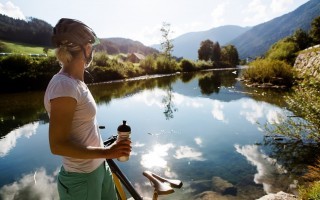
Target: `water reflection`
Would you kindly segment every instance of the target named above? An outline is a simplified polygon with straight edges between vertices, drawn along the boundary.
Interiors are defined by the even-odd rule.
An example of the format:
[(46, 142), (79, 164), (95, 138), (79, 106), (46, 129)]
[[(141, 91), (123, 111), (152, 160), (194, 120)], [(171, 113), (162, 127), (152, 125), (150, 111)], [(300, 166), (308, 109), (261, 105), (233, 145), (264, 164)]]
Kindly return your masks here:
[(167, 168), (168, 166), (167, 167), (168, 162), (167, 162), (166, 158), (168, 155), (168, 151), (174, 147), (175, 146), (171, 143), (167, 143), (169, 144), (157, 144), (152, 147), (152, 150), (147, 153), (142, 155), (140, 164), (144, 167), (148, 169), (154, 168), (156, 167), (163, 168)]
[(250, 123), (254, 124), (266, 116), (269, 123), (273, 124), (275, 123), (279, 123), (286, 117), (285, 112), (283, 109), (276, 107), (270, 108), (269, 104), (264, 102), (259, 102), (249, 99), (246, 101), (242, 101), (241, 105), (242, 111), (240, 111), (240, 115), (244, 116)]
[(31, 173), (24, 175), (21, 179), (16, 181), (11, 184), (6, 185), (0, 188), (0, 195), (4, 200), (19, 199), (37, 199), (41, 200), (48, 199), (57, 200), (59, 199), (57, 187), (56, 178), (58, 172), (57, 170), (52, 174), (48, 174), (44, 168), (41, 168)]
[(174, 158), (178, 159), (182, 159), (187, 158), (188, 160), (203, 161), (207, 159), (203, 158), (202, 152), (199, 151), (191, 147), (187, 146), (180, 146), (176, 151), (174, 157)]
[(262, 184), (265, 192), (269, 194), (270, 193), (276, 193), (280, 191), (291, 192), (296, 192), (295, 190), (297, 186), (297, 181), (293, 180), (289, 177), (288, 178), (287, 170), (277, 162), (277, 160), (271, 158), (259, 150), (258, 146), (254, 145), (244, 145), (246, 146), (235, 145), (236, 151), (245, 157), (251, 164), (257, 168), (257, 172), (254, 176), (254, 182), (258, 184)]
[(39, 125), (39, 122), (37, 122), (33, 123), (27, 124), (21, 127), (10, 132), (4, 137), (0, 140), (0, 157), (3, 157), (7, 155), (11, 149), (12, 149), (16, 146), (16, 142), (19, 138), (24, 136), (24, 137), (28, 138), (32, 135), (35, 134), (37, 129)]
[(225, 117), (225, 115), (223, 111), (224, 106), (222, 102), (215, 100), (214, 100), (212, 104), (213, 104), (213, 108), (211, 112), (212, 112), (213, 117), (218, 120), (223, 122), (228, 123), (228, 121)]
[[(159, 172), (164, 176), (182, 179), (185, 183), (183, 192), (189, 195), (187, 199), (192, 199), (196, 195), (206, 191), (212, 190), (212, 177), (218, 177), (231, 183), (238, 188), (238, 199), (254, 199), (264, 195), (262, 184), (269, 191), (280, 189), (273, 179), (280, 183), (287, 184), (293, 184), (294, 177), (289, 177), (288, 181), (281, 179), (290, 174), (296, 174), (298, 166), (302, 163), (304, 158), (308, 158), (314, 154), (297, 143), (296, 145), (273, 143), (258, 130), (257, 122), (280, 123), (286, 112), (281, 101), (281, 95), (268, 91), (261, 92), (243, 87), (242, 83), (235, 80), (238, 74), (226, 69), (226, 71), (210, 71), (195, 73), (185, 73), (163, 77), (93, 85), (89, 86), (98, 104), (97, 121), (108, 128), (101, 135), (106, 138), (113, 134), (122, 119), (128, 119), (132, 127), (133, 150), (131, 159), (127, 162), (120, 164), (130, 179), (136, 182), (143, 193), (149, 185), (140, 173), (146, 169)], [(31, 189), (37, 195), (43, 195), (37, 188), (32, 180), (36, 169), (42, 166), (46, 166), (46, 171), (55, 170), (61, 161), (52, 159), (47, 142), (47, 124), (41, 125), (47, 121), (46, 114), (43, 109), (43, 96), (41, 92), (37, 94), (28, 93), (17, 95), (14, 99), (12, 95), (0, 97), (0, 111), (3, 107), (4, 112), (0, 112), (0, 127), (2, 139), (0, 139), (0, 153), (4, 162), (0, 162), (0, 169), (6, 172), (0, 174), (2, 182), (0, 193), (10, 196), (17, 190), (16, 195), (28, 194)], [(55, 184), (51, 178), (55, 177), (54, 173), (48, 175), (44, 170), (36, 170), (37, 186), (41, 181), (45, 185)], [(31, 152), (28, 157), (19, 158), (26, 151)], [(180, 199), (185, 194), (178, 193), (182, 196), (173, 196), (172, 199)], [(55, 198), (52, 191), (48, 189), (50, 198)], [(30, 105), (24, 99), (34, 100)], [(255, 143), (263, 144), (258, 147), (251, 145)], [(301, 162), (294, 167), (295, 163), (299, 158)], [(16, 145), (18, 137), (22, 142)], [(34, 134), (35, 129), (41, 134)], [(14, 164), (15, 168), (7, 167)], [(314, 153), (320, 149), (313, 149)], [(31, 134), (33, 138), (27, 139)]]
[(164, 112), (163, 112), (166, 118), (166, 120), (168, 120), (174, 117), (173, 113), (177, 111), (177, 109), (173, 101), (174, 95), (172, 90), (173, 90), (171, 85), (169, 85), (167, 89), (166, 87), (166, 95), (163, 97), (162, 102), (164, 104), (164, 108), (165, 108)]

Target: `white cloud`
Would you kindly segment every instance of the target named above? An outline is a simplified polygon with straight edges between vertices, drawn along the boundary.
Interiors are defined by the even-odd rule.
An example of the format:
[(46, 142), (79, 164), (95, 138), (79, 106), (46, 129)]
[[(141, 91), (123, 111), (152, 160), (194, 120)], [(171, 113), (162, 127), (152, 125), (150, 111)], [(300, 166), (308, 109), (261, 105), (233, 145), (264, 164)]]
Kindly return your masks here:
[(274, 110), (269, 110), (267, 114), (267, 121), (271, 124), (278, 124), (282, 123), (285, 119), (286, 117), (283, 112), (282, 110), (278, 109), (272, 109)]
[(39, 122), (37, 122), (33, 123), (27, 124), (19, 128), (14, 130), (9, 133), (3, 138), (0, 141), (0, 157), (3, 157), (8, 154), (10, 150), (16, 146), (16, 143), (17, 139), (23, 136), (27, 138), (36, 133), (36, 131), (39, 125)]
[(162, 144), (157, 144), (154, 146), (153, 147), (152, 151), (151, 151), (146, 154), (142, 155), (140, 164), (145, 167), (151, 169), (149, 168), (158, 167), (163, 168), (167, 168), (167, 162), (165, 159), (166, 156), (168, 156), (168, 151), (175, 146), (171, 143), (167, 143), (169, 144), (160, 145)]
[(135, 143), (134, 143), (133, 147), (142, 147), (146, 145), (142, 143), (141, 143), (138, 141)]
[(268, 17), (267, 10), (267, 6), (263, 4), (261, 0), (252, 0), (248, 5), (246, 9), (244, 9), (244, 12), (247, 17), (245, 17), (243, 21), (244, 21), (245, 24), (254, 25), (261, 23), (267, 20), (267, 15)]
[(180, 159), (187, 158), (191, 160), (203, 161), (205, 160), (202, 156), (202, 152), (200, 152), (188, 146), (180, 146), (178, 150), (177, 148), (175, 155), (173, 156), (177, 159)]
[(202, 146), (202, 139), (198, 137), (194, 139), (197, 145)]
[(226, 7), (228, 6), (228, 2), (227, 2), (219, 4), (216, 8), (215, 6), (214, 10), (211, 13), (211, 18), (212, 16), (213, 24), (211, 24), (215, 27), (217, 27), (225, 24), (225, 20), (224, 16), (225, 16)]
[(25, 20), (26, 18), (22, 12), (19, 7), (15, 6), (11, 1), (6, 2), (8, 3), (2, 4), (0, 2), (0, 13), (8, 16), (13, 18)]
[(252, 165), (257, 167), (257, 172), (254, 177), (254, 181), (258, 184), (262, 184), (264, 189), (266, 193), (276, 193), (280, 191), (284, 191), (288, 189), (288, 187), (292, 187), (292, 182), (297, 182), (290, 179), (288, 175), (286, 174), (287, 172), (282, 166), (278, 164), (276, 160), (269, 157), (260, 151), (256, 145), (247, 145), (243, 146), (235, 145), (236, 151), (245, 157)]
[(247, 120), (253, 124), (254, 124), (260, 119), (266, 116), (268, 123), (273, 124), (278, 124), (282, 122), (285, 117), (285, 115), (284, 111), (279, 108), (275, 107), (271, 107), (269, 104), (262, 102), (257, 102), (252, 100), (248, 100), (243, 102), (241, 106), (243, 110), (241, 112), (240, 110), (240, 115), (245, 116), (246, 120)]
[(137, 36), (132, 39), (134, 39), (139, 41), (143, 41), (144, 43), (144, 45), (148, 45), (159, 44), (161, 40), (161, 35), (160, 28), (161, 30), (161, 25), (157, 25), (150, 27), (151, 26), (146, 26), (140, 29), (141, 30), (137, 33), (136, 34)]
[(264, 107), (262, 103), (258, 103), (252, 100), (250, 100), (242, 103), (243, 112), (242, 110), (239, 114), (245, 116), (246, 119), (253, 124), (255, 124), (256, 123), (258, 119), (263, 117), (263, 113)]
[(19, 180), (11, 184), (5, 185), (0, 189), (0, 199), (6, 200), (19, 199), (50, 199), (57, 200), (59, 199), (56, 180), (57, 171), (51, 175), (47, 174), (45, 169), (41, 168), (35, 172), (25, 175)]
[(286, 11), (287, 11), (289, 5), (293, 4), (293, 0), (272, 0), (270, 7), (271, 7), (272, 12), (277, 13), (282, 13)]
[(224, 106), (223, 103), (219, 102), (221, 101), (214, 100), (213, 103), (213, 108), (211, 112), (214, 118), (220, 121), (222, 121), (226, 123), (228, 122), (225, 118), (225, 116), (223, 110)]

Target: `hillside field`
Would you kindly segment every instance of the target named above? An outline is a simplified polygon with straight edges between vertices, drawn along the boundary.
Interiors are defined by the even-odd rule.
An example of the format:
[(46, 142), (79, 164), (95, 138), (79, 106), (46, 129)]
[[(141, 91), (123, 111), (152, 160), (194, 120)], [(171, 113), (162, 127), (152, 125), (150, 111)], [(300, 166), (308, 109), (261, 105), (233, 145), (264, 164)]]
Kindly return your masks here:
[[(0, 53), (11, 53), (24, 54), (28, 55), (29, 54), (42, 54), (45, 52), (43, 51), (45, 47), (35, 46), (30, 45), (26, 44), (9, 42), (1, 40), (0, 41)], [(53, 49), (49, 49), (48, 51), (48, 55), (54, 55), (54, 53)]]

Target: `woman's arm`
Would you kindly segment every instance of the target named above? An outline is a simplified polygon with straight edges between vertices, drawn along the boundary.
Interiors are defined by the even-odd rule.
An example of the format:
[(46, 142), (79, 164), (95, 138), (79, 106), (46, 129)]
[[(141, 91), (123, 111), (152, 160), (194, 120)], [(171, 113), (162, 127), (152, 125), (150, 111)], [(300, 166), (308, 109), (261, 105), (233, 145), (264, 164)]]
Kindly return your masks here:
[(60, 97), (51, 100), (51, 107), (49, 129), (49, 138), (50, 148), (52, 153), (58, 155), (76, 158), (85, 159), (103, 158), (110, 159), (116, 158), (122, 156), (129, 156), (131, 149), (131, 141), (127, 140), (116, 142), (110, 146), (106, 148), (102, 147), (81, 146), (71, 141), (70, 138), (71, 125), (73, 117), (75, 112), (76, 104), (76, 99), (69, 97)]

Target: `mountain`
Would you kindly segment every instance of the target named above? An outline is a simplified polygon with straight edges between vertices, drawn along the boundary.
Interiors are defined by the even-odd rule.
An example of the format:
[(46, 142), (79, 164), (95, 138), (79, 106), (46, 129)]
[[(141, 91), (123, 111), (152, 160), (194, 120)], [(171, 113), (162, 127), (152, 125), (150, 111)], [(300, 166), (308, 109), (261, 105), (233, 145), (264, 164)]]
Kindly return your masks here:
[(136, 53), (134, 52), (140, 53), (144, 55), (150, 55), (148, 54), (158, 53), (158, 50), (155, 49), (150, 47), (145, 46), (145, 45), (138, 41), (130, 40), (132, 39), (120, 38), (103, 38), (105, 39), (100, 39), (101, 44), (98, 45), (97, 48), (98, 51), (103, 51), (107, 50), (108, 54), (113, 54), (126, 53), (124, 54), (131, 53)]
[[(219, 42), (220, 46), (224, 45), (228, 42), (247, 31), (251, 28), (249, 27), (243, 27), (232, 25), (225, 25), (227, 26), (222, 26), (205, 31), (194, 32), (190, 32), (173, 39), (174, 50), (173, 51), (173, 55), (177, 57), (182, 57), (195, 60), (198, 58), (198, 50), (202, 41), (209, 39), (214, 42)], [(160, 49), (160, 44), (151, 46), (157, 49)]]
[[(26, 21), (24, 20), (16, 19), (0, 14), (0, 40), (4, 40), (10, 42), (18, 43), (22, 43), (28, 45), (47, 47), (51, 47), (51, 39), (52, 31), (53, 27), (48, 23), (42, 20), (35, 18), (30, 18)], [(140, 42), (129, 39), (121, 38), (107, 38), (105, 39), (101, 39), (101, 44), (97, 46), (97, 51), (106, 51), (110, 54), (129, 53), (137, 52), (146, 55), (159, 52), (157, 50), (150, 47), (145, 46)], [(1, 48), (0, 44), (0, 50), (6, 48)]]
[(34, 18), (30, 18), (26, 21), (24, 20), (16, 19), (0, 14), (0, 40), (4, 40), (13, 42), (30, 44), (34, 45), (43, 46), (51, 46), (51, 40), (52, 26), (45, 21)]
[(249, 30), (236, 38), (230, 41), (231, 44), (235, 45), (238, 51), (240, 59), (241, 58), (262, 56), (270, 47), (273, 44), (279, 40), (292, 34), (299, 28), (300, 28), (306, 31), (310, 30), (312, 20), (316, 17), (320, 15), (320, 0), (311, 0), (299, 7), (295, 10), (289, 13), (276, 18), (267, 22), (257, 25), (253, 27)]

